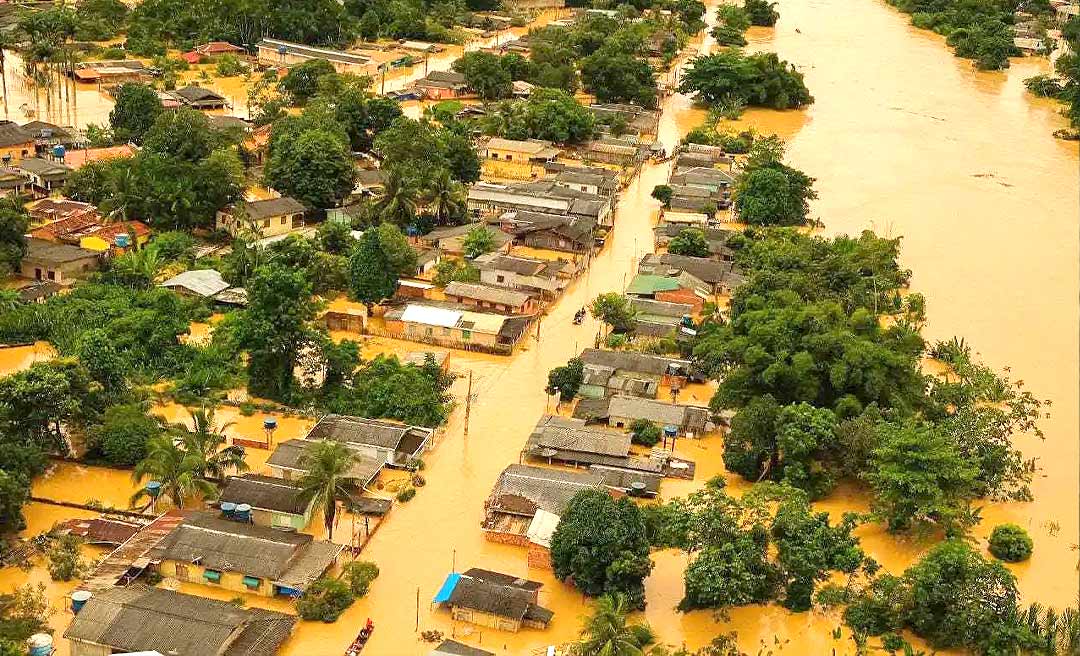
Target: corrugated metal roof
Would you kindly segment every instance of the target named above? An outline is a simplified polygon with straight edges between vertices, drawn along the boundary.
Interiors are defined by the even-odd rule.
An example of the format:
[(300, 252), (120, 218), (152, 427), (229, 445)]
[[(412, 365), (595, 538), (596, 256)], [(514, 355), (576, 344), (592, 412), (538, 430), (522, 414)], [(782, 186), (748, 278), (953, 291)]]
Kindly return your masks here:
[(411, 304), (406, 307), (401, 317), (402, 321), (449, 328), (456, 327), (464, 312), (429, 306)]
[(529, 540), (534, 543), (544, 547), (550, 547), (552, 537), (559, 523), (561, 518), (555, 514), (542, 509), (538, 509), (531, 522), (526, 534)]

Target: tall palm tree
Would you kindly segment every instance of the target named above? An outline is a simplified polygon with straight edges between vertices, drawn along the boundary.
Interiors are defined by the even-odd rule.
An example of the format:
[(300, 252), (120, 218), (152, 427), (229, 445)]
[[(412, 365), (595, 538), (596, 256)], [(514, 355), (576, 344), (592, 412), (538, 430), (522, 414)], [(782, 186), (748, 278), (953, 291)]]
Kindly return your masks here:
[(127, 281), (132, 287), (147, 288), (153, 285), (155, 279), (163, 263), (158, 251), (155, 247), (152, 246), (129, 252), (112, 260), (112, 267), (119, 278)]
[(348, 501), (351, 497), (351, 490), (360, 486), (360, 481), (349, 473), (356, 459), (355, 454), (339, 442), (325, 440), (310, 446), (301, 460), (301, 466), (307, 470), (298, 482), (301, 488), (300, 499), (305, 502), (312, 502), (315, 509), (322, 509), (328, 539), (332, 539), (333, 526), (336, 515), (338, 501)]
[(429, 183), (425, 198), (429, 212), (434, 216), (436, 225), (450, 225), (455, 224), (464, 216), (467, 200), (467, 194), (463, 185), (452, 178), (448, 170), (443, 169)]
[[(133, 480), (138, 484), (147, 479), (159, 482), (161, 486), (161, 494), (169, 499), (175, 507), (182, 508), (187, 500), (196, 496), (211, 497), (216, 493), (216, 486), (198, 475), (200, 461), (197, 455), (183, 448), (168, 433), (149, 440), (147, 447), (148, 452), (146, 457), (136, 465), (133, 471)], [(142, 487), (131, 497), (131, 504), (135, 505), (141, 498), (148, 496), (146, 488)]]
[(215, 421), (215, 408), (204, 406), (198, 409), (189, 411), (192, 423), (192, 430), (183, 434), (183, 445), (186, 451), (198, 459), (197, 475), (204, 480), (222, 480), (228, 472), (242, 472), (248, 470), (243, 447), (228, 444), (225, 431), (235, 423), (228, 422), (218, 427)]
[(571, 652), (576, 656), (643, 656), (647, 653), (644, 648), (656, 639), (647, 624), (629, 624), (626, 619), (629, 612), (624, 595), (617, 594), (599, 596), (592, 615), (586, 619), (579, 641), (571, 646)]
[(420, 196), (420, 191), (416, 181), (412, 177), (403, 175), (399, 171), (391, 170), (386, 180), (383, 193), (377, 201), (377, 208), (380, 218), (384, 221), (401, 226), (409, 225), (415, 217)]

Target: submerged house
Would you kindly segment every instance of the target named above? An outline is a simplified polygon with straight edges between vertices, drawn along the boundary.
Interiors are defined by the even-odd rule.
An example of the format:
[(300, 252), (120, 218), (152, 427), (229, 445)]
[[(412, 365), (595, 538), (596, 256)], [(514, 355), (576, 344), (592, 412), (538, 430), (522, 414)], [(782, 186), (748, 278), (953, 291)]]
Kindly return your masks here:
[(362, 75), (370, 73), (371, 59), (363, 54), (352, 52), (346, 52), (327, 48), (308, 46), (303, 44), (268, 38), (263, 38), (257, 45), (257, 60), (260, 65), (285, 68), (289, 68), (307, 61), (319, 59), (329, 62), (339, 74), (355, 74)]
[(574, 253), (583, 253), (591, 251), (594, 245), (594, 235), (598, 225), (594, 218), (574, 215), (566, 215), (520, 210), (503, 214), (499, 220), (503, 229), (513, 235), (516, 242), (528, 247)]
[(194, 109), (220, 109), (228, 106), (228, 100), (223, 96), (207, 88), (195, 85), (188, 85), (172, 92), (183, 104)]
[(101, 253), (67, 244), (52, 242), (30, 237), (27, 241), (27, 250), (20, 263), (20, 276), (30, 279), (50, 281), (63, 285), (71, 285), (78, 279), (98, 270), (101, 264)]
[(409, 303), (405, 308), (388, 311), (384, 316), (387, 332), (394, 337), (452, 348), (461, 348), (508, 355), (524, 334), (531, 318), (471, 311), (468, 306)]
[(469, 89), (463, 74), (453, 71), (432, 71), (413, 83), (413, 87), (428, 100), (445, 100), (461, 98), (469, 95)]
[(429, 446), (434, 433), (433, 429), (381, 420), (352, 416), (331, 414), (325, 416), (312, 428), (304, 439), (308, 441), (330, 440), (342, 443), (364, 456), (391, 467), (412, 468), (424, 450)]
[(63, 635), (70, 643), (70, 656), (105, 656), (118, 653), (137, 653), (182, 654), (186, 656), (268, 656), (275, 654), (292, 632), (299, 618), (288, 614), (256, 608), (245, 608), (236, 604), (142, 585), (115, 587), (95, 593), (76, 614)]
[(450, 573), (432, 601), (449, 608), (454, 620), (466, 622), (505, 631), (516, 632), (525, 627), (544, 629), (548, 626), (554, 614), (551, 610), (538, 605), (538, 591), (543, 584), (492, 571), (474, 568), (462, 573)]
[(651, 421), (661, 427), (674, 427), (678, 434), (690, 437), (698, 436), (708, 431), (711, 420), (711, 413), (708, 407), (686, 405), (624, 395), (616, 395), (607, 400), (607, 406), (603, 416), (597, 418), (602, 419), (612, 427), (626, 430), (636, 419), (645, 419)]
[(248, 518), (228, 519), (209, 512), (197, 512), (189, 515), (148, 553), (151, 562), (156, 562), (160, 574), (182, 581), (220, 587), (233, 591), (268, 596), (297, 596), (333, 565), (344, 546), (327, 541), (317, 540), (309, 534), (282, 531), (252, 524)]
[(292, 198), (288, 196), (242, 203), (219, 210), (216, 217), (216, 228), (235, 236), (250, 228), (261, 238), (283, 235), (304, 227), (304, 217), (307, 210), (303, 204)]
[(168, 288), (181, 295), (192, 297), (199, 297), (228, 305), (246, 305), (247, 301), (246, 289), (231, 286), (226, 282), (218, 271), (211, 269), (198, 269), (183, 272), (159, 284), (160, 287)]
[(512, 236), (501, 230), (497, 226), (480, 222), (474, 222), (464, 225), (439, 228), (419, 237), (418, 241), (423, 245), (435, 250), (440, 256), (445, 255), (464, 256), (464, 238), (474, 229), (483, 228), (491, 235), (493, 242), (493, 251), (503, 251), (512, 241)]
[[(290, 439), (278, 444), (266, 462), (267, 466), (275, 476), (285, 481), (292, 481), (300, 479), (308, 471), (306, 460), (307, 455), (316, 442), (303, 439)], [(348, 477), (357, 480), (361, 487), (366, 487), (372, 482), (381, 470), (385, 463), (374, 458), (362, 454), (353, 448), (354, 458), (347, 472)]]
[(221, 490), (218, 500), (219, 504), (247, 504), (251, 509), (251, 520), (256, 526), (301, 531), (311, 522), (313, 499), (303, 500), (301, 496), (302, 488), (295, 482), (283, 478), (249, 473), (239, 476), (230, 476)]
[(504, 469), (485, 503), (485, 518), (481, 526), (488, 541), (525, 546), (529, 544), (527, 533), (538, 511), (542, 510), (560, 517), (574, 495), (585, 489), (603, 489), (603, 477), (595, 473), (561, 470), (527, 465), (513, 464)]
[(619, 393), (656, 399), (660, 386), (681, 387), (691, 374), (692, 365), (690, 361), (662, 356), (624, 351), (615, 351), (589, 348), (583, 351), (579, 357), (585, 366), (586, 380), (579, 390), (579, 395), (586, 398), (601, 398)]
[(480, 270), (480, 281), (484, 284), (520, 290), (532, 295), (537, 295), (551, 300), (565, 289), (569, 281), (560, 274), (571, 266), (568, 262), (557, 260), (552, 261), (491, 253), (475, 258), (474, 265)]
[(481, 143), (479, 150), (484, 175), (490, 177), (527, 180), (541, 176), (545, 173), (545, 164), (554, 160), (561, 153), (551, 142), (540, 140), (517, 140), (493, 137)]
[(452, 281), (445, 288), (444, 292), (448, 300), (458, 303), (475, 307), (481, 310), (491, 310), (499, 313), (516, 315), (523, 314), (533, 314), (539, 310), (538, 300), (523, 292), (502, 287), (456, 281)]

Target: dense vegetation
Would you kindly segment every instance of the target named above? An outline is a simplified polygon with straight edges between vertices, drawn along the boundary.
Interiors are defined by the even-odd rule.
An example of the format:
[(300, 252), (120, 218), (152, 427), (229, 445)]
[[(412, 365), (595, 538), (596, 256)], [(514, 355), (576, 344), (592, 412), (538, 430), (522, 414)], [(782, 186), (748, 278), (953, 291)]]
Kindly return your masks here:
[(1054, 76), (1038, 75), (1024, 81), (1028, 90), (1037, 96), (1057, 99), (1066, 105), (1064, 113), (1069, 119), (1072, 131), (1062, 131), (1061, 136), (1069, 136), (1076, 139), (1076, 129), (1080, 127), (1080, 53), (1080, 17), (1073, 17), (1062, 27), (1062, 35), (1069, 47), (1055, 62)]
[(684, 74), (679, 89), (682, 93), (697, 93), (700, 100), (707, 105), (737, 104), (766, 107), (779, 110), (799, 108), (814, 102), (803, 80), (803, 75), (787, 62), (780, 60), (775, 53), (745, 54), (736, 49), (726, 49), (717, 53), (695, 58), (691, 66)]

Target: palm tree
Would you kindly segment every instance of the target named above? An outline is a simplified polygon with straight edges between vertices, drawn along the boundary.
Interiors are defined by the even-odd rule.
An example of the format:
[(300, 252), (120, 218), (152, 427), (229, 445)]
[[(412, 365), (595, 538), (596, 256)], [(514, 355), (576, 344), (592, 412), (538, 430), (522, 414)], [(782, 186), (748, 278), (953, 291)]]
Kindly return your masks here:
[(436, 225), (449, 225), (456, 224), (465, 213), (467, 197), (464, 187), (460, 182), (453, 180), (448, 170), (443, 169), (430, 182), (425, 197), (429, 212), (434, 216)]
[(323, 510), (328, 539), (331, 539), (338, 500), (345, 501), (350, 499), (350, 491), (360, 485), (360, 481), (349, 473), (356, 459), (354, 453), (341, 443), (327, 440), (312, 444), (301, 459), (301, 465), (307, 472), (298, 480), (301, 488), (300, 499), (305, 502), (313, 502), (313, 508)]
[(576, 656), (644, 656), (646, 652), (644, 648), (656, 639), (647, 624), (628, 624), (627, 617), (629, 611), (623, 594), (616, 593), (599, 597), (592, 615), (586, 619), (579, 641), (571, 646), (571, 652)]
[[(133, 471), (133, 479), (137, 484), (147, 479), (159, 482), (161, 486), (161, 494), (169, 498), (175, 507), (182, 508), (186, 500), (197, 495), (209, 497), (216, 493), (216, 486), (198, 475), (200, 464), (198, 456), (184, 449), (167, 433), (149, 440), (147, 447), (148, 452), (146, 457), (136, 465)], [(142, 498), (149, 495), (143, 486), (130, 498), (133, 506)]]
[(204, 480), (222, 480), (229, 471), (242, 472), (248, 470), (243, 447), (234, 445), (226, 446), (227, 440), (224, 432), (235, 423), (230, 421), (218, 427), (215, 421), (215, 410), (213, 406), (205, 407), (189, 411), (193, 428), (183, 436), (183, 444), (186, 451), (198, 459), (197, 475)]
[(158, 250), (152, 246), (129, 252), (113, 260), (112, 267), (118, 278), (127, 281), (132, 287), (149, 288), (153, 283), (163, 263)]
[(382, 220), (401, 226), (409, 225), (415, 217), (420, 196), (420, 190), (414, 178), (402, 175), (399, 171), (391, 170), (385, 183), (383, 194), (378, 200), (377, 205), (378, 213)]

